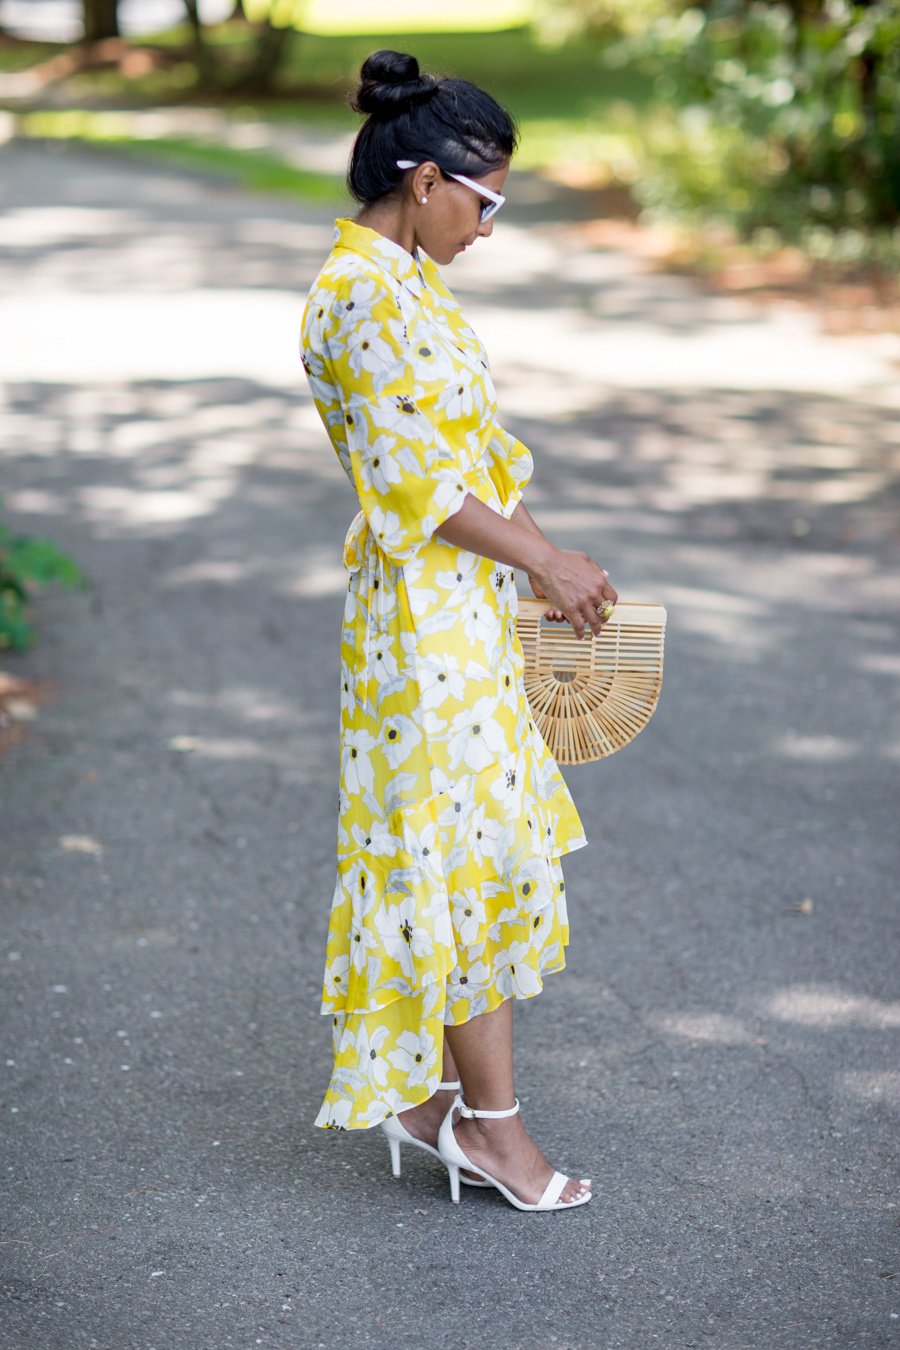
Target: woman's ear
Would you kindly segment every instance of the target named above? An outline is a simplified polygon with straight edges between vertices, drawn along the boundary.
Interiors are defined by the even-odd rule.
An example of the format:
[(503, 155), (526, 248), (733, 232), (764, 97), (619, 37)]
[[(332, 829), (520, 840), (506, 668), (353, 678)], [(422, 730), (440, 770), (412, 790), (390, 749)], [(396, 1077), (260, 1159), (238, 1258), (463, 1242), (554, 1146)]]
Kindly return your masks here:
[(413, 189), (415, 198), (420, 205), (427, 205), (429, 197), (440, 176), (440, 172), (436, 164), (431, 161), (426, 161), (417, 168), (413, 178)]

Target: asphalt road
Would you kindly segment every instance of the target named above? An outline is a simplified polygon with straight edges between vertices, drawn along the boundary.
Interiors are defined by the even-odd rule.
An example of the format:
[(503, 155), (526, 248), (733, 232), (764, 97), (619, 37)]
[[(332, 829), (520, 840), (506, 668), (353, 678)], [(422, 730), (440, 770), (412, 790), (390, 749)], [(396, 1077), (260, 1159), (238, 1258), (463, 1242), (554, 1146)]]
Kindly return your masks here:
[(449, 276), (489, 342), (508, 425), (534, 448), (538, 466), (529, 504), (555, 538), (599, 557), (625, 599), (663, 599), (671, 612), (662, 703), (648, 730), (618, 756), (567, 774), (592, 842), (566, 868), (573, 935), (566, 971), (517, 1012), (517, 1084), (529, 1127), (556, 1167), (595, 1178), (595, 1201), (570, 1215), (519, 1215), (494, 1194), (467, 1192), (456, 1209), (439, 1166), (407, 1155), (397, 1183), (380, 1134), (323, 1134), (311, 1124), (329, 1075), (329, 1027), (317, 1011), (335, 832), (340, 545), (355, 502), (319, 431), (294, 355), (303, 292), (328, 247), (328, 214), (112, 157), (13, 143), (0, 152), (0, 341), (9, 376), (0, 417), (6, 520), (60, 540), (90, 576), (90, 591), (40, 601), (41, 645), (1, 667), (38, 682), (39, 714), (0, 762), (3, 1199), (1, 1350), (224, 1350), (228, 1347), (567, 1350), (697, 1346), (709, 1350), (887, 1347), (900, 1344), (898, 797), (900, 757), (900, 403), (890, 342), (821, 338), (811, 315), (713, 296), (622, 251), (597, 251), (581, 229), (512, 203), (502, 231)]

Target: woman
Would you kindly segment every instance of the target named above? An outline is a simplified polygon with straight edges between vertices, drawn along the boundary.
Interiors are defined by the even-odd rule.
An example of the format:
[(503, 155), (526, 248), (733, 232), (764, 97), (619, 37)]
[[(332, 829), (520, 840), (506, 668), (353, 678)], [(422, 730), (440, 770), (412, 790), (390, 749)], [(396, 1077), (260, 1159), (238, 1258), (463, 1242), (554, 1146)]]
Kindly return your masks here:
[(585, 555), (557, 549), (545, 539), (519, 499), (533, 467), (528, 450), (499, 426), (486, 355), (436, 269), (491, 232), (517, 137), (509, 116), (488, 94), (463, 81), (421, 76), (414, 57), (377, 51), (363, 64), (355, 108), (368, 115), (354, 146), (348, 184), (363, 208), (356, 219), (336, 222), (334, 249), (311, 290), (303, 325), (303, 359), (318, 410), (362, 505), (345, 541), (344, 562), (350, 574), (342, 643), (342, 768), (337, 881), (330, 925), (323, 1011), (333, 1016), (335, 1068), (317, 1125), (352, 1129), (383, 1125), (398, 1176), (401, 1142), (426, 1149), (447, 1163), (455, 1202), (460, 1184), (496, 1185), (517, 1208), (569, 1208), (590, 1200), (590, 1184), (555, 1173), (523, 1129), (513, 1089), (512, 1000), (540, 992), (543, 974), (562, 969), (568, 933), (560, 857), (587, 843), (570, 795), (528, 712), (515, 622), (514, 567), (525, 569), (556, 618), (596, 633), (616, 597), (603, 570)]

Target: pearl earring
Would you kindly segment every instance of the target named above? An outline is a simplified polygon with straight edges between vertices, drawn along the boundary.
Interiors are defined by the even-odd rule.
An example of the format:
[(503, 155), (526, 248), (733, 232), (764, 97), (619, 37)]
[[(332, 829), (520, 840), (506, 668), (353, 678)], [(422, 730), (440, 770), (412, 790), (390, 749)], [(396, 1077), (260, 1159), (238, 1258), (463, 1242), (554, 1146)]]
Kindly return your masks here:
[(423, 197), (420, 202), (424, 205), (425, 203), (426, 205), (428, 200), (427, 197)]

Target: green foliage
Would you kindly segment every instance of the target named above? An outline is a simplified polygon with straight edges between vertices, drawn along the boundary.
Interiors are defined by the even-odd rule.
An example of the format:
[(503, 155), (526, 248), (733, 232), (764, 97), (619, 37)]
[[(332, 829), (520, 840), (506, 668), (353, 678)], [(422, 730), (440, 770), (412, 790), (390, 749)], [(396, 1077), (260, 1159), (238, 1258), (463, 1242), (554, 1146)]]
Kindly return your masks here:
[(806, 245), (813, 254), (847, 260), (881, 251), (900, 253), (900, 152), (900, 0), (854, 6), (843, 0), (797, 0), (793, 8), (754, 0), (713, 0), (705, 9), (693, 8), (656, 19), (641, 37), (626, 37), (610, 46), (605, 59), (613, 67), (636, 67), (653, 79), (668, 130), (649, 139), (648, 156), (652, 169), (643, 194), (647, 204), (675, 215), (714, 214), (734, 224), (744, 236), (765, 229)]
[(577, 39), (581, 44), (590, 34), (599, 34), (605, 37), (642, 36), (654, 20), (665, 17), (683, 7), (674, 5), (672, 0), (535, 0), (533, 27), (541, 45), (551, 48), (573, 43)]
[(73, 560), (50, 541), (37, 537), (16, 536), (5, 526), (0, 523), (0, 649), (23, 650), (35, 641), (36, 633), (26, 616), (30, 587), (40, 587), (55, 581), (67, 587), (85, 586), (85, 578)]

